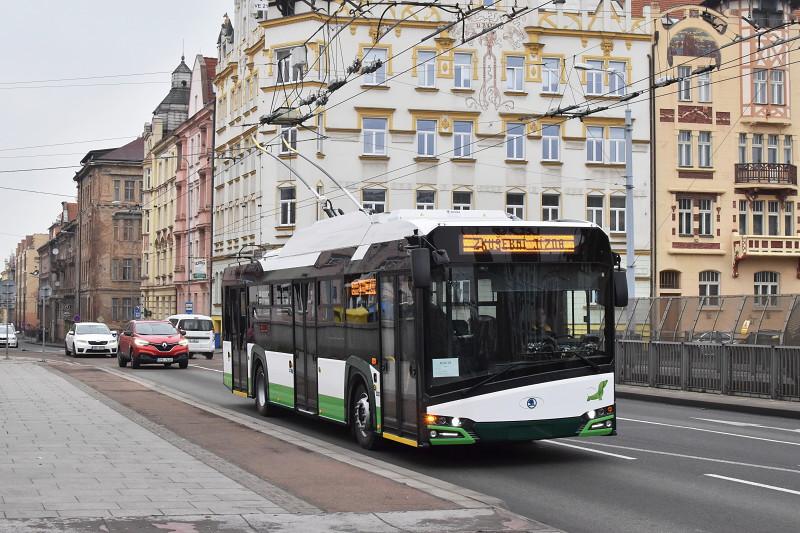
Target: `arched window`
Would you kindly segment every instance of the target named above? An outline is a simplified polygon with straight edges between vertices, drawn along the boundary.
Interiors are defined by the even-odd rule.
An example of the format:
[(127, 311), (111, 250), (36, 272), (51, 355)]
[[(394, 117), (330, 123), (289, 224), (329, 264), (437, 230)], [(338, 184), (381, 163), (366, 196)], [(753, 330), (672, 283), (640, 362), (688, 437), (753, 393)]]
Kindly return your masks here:
[(756, 297), (756, 305), (764, 306), (777, 304), (777, 296), (779, 293), (779, 273), (771, 271), (762, 271), (754, 273), (754, 293)]
[(698, 293), (700, 297), (700, 306), (719, 306), (720, 282), (720, 273), (717, 271), (706, 270), (699, 273), (699, 289)]
[(680, 272), (676, 270), (662, 270), (659, 275), (659, 285), (661, 289), (671, 289), (675, 290), (680, 289)]

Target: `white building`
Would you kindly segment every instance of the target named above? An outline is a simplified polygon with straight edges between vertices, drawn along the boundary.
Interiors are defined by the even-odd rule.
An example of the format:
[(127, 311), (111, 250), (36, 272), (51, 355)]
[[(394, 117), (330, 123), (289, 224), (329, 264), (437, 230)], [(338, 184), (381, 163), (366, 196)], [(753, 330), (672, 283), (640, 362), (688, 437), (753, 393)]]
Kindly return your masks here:
[[(339, 19), (308, 11), (306, 4), (290, 2), (294, 13), (284, 17), (274, 6), (266, 12), (252, 10), (253, 1), (237, 0), (233, 19), (220, 33), (217, 73), (216, 154), (213, 259), (215, 315), (220, 313), (220, 274), (240, 250), (253, 246), (278, 247), (298, 228), (324, 216), (312, 194), (280, 162), (288, 164), (337, 207), (347, 211), (355, 208), (315, 166), (280, 145), (281, 136), (347, 186), (366, 207), (379, 211), (404, 208), (503, 209), (528, 220), (565, 218), (594, 220), (610, 232), (615, 250), (625, 255), (624, 105), (619, 96), (648, 86), (650, 44), (649, 7), (641, 18), (631, 16), (629, 9), (612, 0), (572, 0), (525, 13), (500, 28), (470, 40), (475, 35), (511, 16), (514, 3), (504, 0), (468, 16), (465, 21), (440, 32), (455, 16), (442, 9), (398, 6), (379, 19), (383, 6), (353, 20), (345, 9)], [(634, 119), (633, 144), (637, 296), (650, 295), (650, 194), (649, 107), (646, 93), (630, 101)], [(379, 59), (384, 63), (376, 72), (347, 76), (350, 81), (330, 94), (326, 106), (301, 106), (299, 114), (314, 114), (296, 129), (258, 124), (260, 118), (281, 107), (296, 107), (300, 101), (342, 79), (357, 57), (366, 66)], [(582, 120), (542, 116), (549, 110), (589, 101), (589, 107), (611, 106)], [(254, 149), (252, 135), (279, 157), (281, 162)]]

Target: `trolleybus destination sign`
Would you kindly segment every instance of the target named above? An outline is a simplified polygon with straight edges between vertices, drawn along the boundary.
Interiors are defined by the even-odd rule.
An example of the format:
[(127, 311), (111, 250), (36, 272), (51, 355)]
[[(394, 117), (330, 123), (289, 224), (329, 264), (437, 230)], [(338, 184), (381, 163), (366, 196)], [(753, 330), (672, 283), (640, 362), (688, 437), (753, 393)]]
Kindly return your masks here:
[(519, 253), (570, 253), (575, 251), (575, 235), (508, 235), (486, 234), (484, 235), (461, 235), (461, 242), (462, 253), (477, 253), (496, 252)]

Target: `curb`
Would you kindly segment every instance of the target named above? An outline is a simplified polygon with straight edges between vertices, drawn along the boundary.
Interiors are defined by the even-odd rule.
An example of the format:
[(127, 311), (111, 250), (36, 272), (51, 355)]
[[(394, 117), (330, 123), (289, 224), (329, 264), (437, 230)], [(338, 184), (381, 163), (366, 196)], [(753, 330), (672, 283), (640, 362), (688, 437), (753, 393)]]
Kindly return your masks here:
[(724, 396), (712, 393), (697, 393), (664, 389), (652, 389), (648, 387), (626, 386), (617, 385), (615, 392), (617, 398), (629, 399), (677, 405), (715, 409), (761, 415), (787, 417), (800, 417), (800, 402), (792, 402), (735, 396)]

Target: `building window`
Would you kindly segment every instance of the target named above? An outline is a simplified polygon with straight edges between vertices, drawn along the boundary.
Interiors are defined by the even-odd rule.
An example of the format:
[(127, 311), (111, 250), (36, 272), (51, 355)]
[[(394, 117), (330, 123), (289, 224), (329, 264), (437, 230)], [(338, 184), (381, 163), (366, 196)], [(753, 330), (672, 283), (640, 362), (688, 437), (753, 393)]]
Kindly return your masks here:
[(761, 69), (753, 71), (753, 101), (757, 104), (767, 104), (767, 70)]
[(698, 102), (711, 102), (711, 72), (703, 72), (697, 76), (698, 98)]
[(601, 227), (604, 227), (604, 196), (600, 195), (589, 195), (587, 198), (587, 220)]
[(373, 213), (381, 213), (385, 212), (386, 204), (386, 190), (382, 189), (362, 189), (362, 202), (364, 208)]
[(713, 227), (712, 222), (712, 200), (708, 199), (701, 199), (697, 201), (699, 220), (699, 235), (704, 236), (712, 236)]
[(381, 85), (385, 83), (386, 79), (386, 66), (388, 54), (387, 49), (376, 48), (372, 48), (364, 54), (363, 61), (362, 63), (364, 66), (371, 65), (376, 62), (380, 61), (380, 66), (373, 72), (364, 75), (363, 79), (363, 83), (367, 85)]
[(753, 227), (753, 235), (763, 235), (764, 207), (764, 200), (755, 200), (752, 205), (753, 205), (752, 211), (753, 211), (752, 221)]
[(507, 89), (510, 91), (523, 91), (524, 87), (524, 57), (520, 56), (506, 56), (506, 73)]
[(472, 62), (472, 53), (455, 53), (454, 62), (454, 85), (456, 88), (469, 89), (471, 86), (472, 73), (473, 69)]
[(784, 105), (785, 101), (784, 80), (784, 71), (780, 70), (770, 70), (770, 96), (771, 104), (776, 105)]
[(619, 127), (610, 127), (609, 130), (609, 141), (608, 139), (610, 162), (613, 163), (626, 163), (625, 128)]
[(507, 159), (521, 160), (525, 159), (524, 147), (525, 135), (525, 123), (510, 123), (507, 125), (506, 144), (506, 155)]
[(680, 198), (678, 201), (678, 232), (680, 236), (690, 236), (693, 234), (692, 227), (692, 200), (688, 198)]
[(134, 237), (134, 225), (133, 220), (129, 219), (125, 219), (122, 223), (123, 224), (122, 239), (124, 241), (131, 241), (135, 240)]
[(542, 221), (551, 221), (558, 220), (560, 217), (559, 213), (560, 209), (560, 194), (542, 194)]
[(386, 141), (387, 119), (383, 118), (363, 118), (363, 151), (364, 155), (386, 155)]
[(716, 271), (701, 271), (699, 274), (699, 286), (700, 306), (719, 306), (720, 282), (720, 273)]
[(293, 127), (281, 126), (281, 137), (280, 154), (288, 154), (297, 149), (297, 128)]
[(767, 137), (767, 163), (778, 163), (778, 135), (774, 134), (769, 134)]
[(751, 147), (752, 151), (752, 155), (751, 162), (756, 163), (763, 163), (763, 134), (753, 134)]
[(469, 121), (454, 121), (454, 156), (458, 158), (469, 158), (472, 153), (472, 133), (473, 123)]
[(700, 167), (707, 168), (712, 167), (712, 153), (711, 132), (705, 131), (701, 131), (698, 135), (698, 163)]
[(277, 71), (277, 83), (289, 83), (298, 81), (303, 78), (303, 74), (302, 65), (293, 66), (291, 54), (293, 49), (284, 49), (276, 51)]
[(429, 190), (416, 190), (416, 209), (421, 210), (431, 210), (435, 209), (435, 191)]
[(739, 133), (738, 138), (738, 153), (739, 163), (743, 164), (747, 162), (747, 135), (744, 133)]
[(586, 142), (586, 157), (588, 162), (603, 163), (603, 127), (594, 126), (590, 126), (586, 128), (587, 135)]
[(506, 193), (506, 212), (520, 219), (524, 219), (524, 201), (525, 195), (522, 193)]
[(680, 130), (678, 138), (678, 165), (681, 167), (692, 167), (692, 135), (691, 131), (685, 130)]
[(598, 61), (595, 60), (586, 62), (590, 69), (584, 72), (586, 81), (585, 92), (588, 95), (601, 95), (603, 91), (603, 61)]
[(787, 200), (784, 204), (784, 236), (794, 236), (794, 225), (793, 202)]
[(691, 67), (687, 66), (678, 66), (678, 76), (679, 80), (678, 87), (678, 99), (682, 101), (691, 101)]
[(765, 306), (772, 306), (777, 305), (777, 298), (776, 296), (779, 292), (779, 276), (778, 272), (764, 271), (754, 273), (754, 292), (756, 305)]
[(455, 191), (452, 193), (453, 207), (454, 210), (462, 211), (471, 209), (472, 199), (472, 193), (469, 191)]
[(434, 87), (436, 83), (435, 74), (436, 76), (436, 71), (435, 52), (431, 51), (420, 51), (417, 55), (417, 62), (418, 82), (420, 87)]
[(624, 196), (616, 195), (611, 197), (610, 202), (610, 232), (624, 232), (626, 224), (625, 215), (626, 217), (626, 199)]
[(114, 180), (113, 183), (114, 189), (114, 193), (113, 200), (116, 201), (120, 201), (121, 197), (120, 180)]
[(561, 60), (558, 58), (543, 58), (542, 71), (542, 85), (541, 92), (548, 93), (558, 93), (559, 89), (561, 72)]
[(620, 96), (625, 95), (627, 82), (627, 65), (625, 62), (613, 61), (608, 62), (609, 69), (608, 78), (609, 93), (613, 95)]
[(434, 157), (436, 154), (436, 130), (437, 120), (416, 120), (417, 132), (417, 155), (425, 157)]
[(121, 279), (124, 281), (132, 281), (134, 278), (134, 259), (127, 258), (122, 260)]
[(126, 180), (124, 184), (124, 200), (131, 202), (135, 200), (135, 181), (130, 180)]
[(748, 229), (748, 209), (747, 200), (739, 200), (738, 204), (739, 208), (739, 218), (738, 222), (739, 230), (738, 230), (740, 235), (747, 235)]
[(775, 200), (772, 200), (767, 203), (768, 211), (767, 221), (768, 225), (768, 234), (774, 236), (779, 234), (779, 202)]
[(792, 164), (793, 157), (792, 150), (792, 136), (784, 136), (784, 164)]
[(280, 226), (291, 226), (295, 224), (296, 220), (296, 187), (284, 187), (279, 188), (280, 202)]
[(544, 125), (542, 128), (542, 160), (547, 161), (560, 161), (560, 125)]
[(680, 272), (675, 270), (665, 270), (660, 272), (659, 277), (659, 285), (661, 289), (671, 289), (676, 290), (680, 289)]

